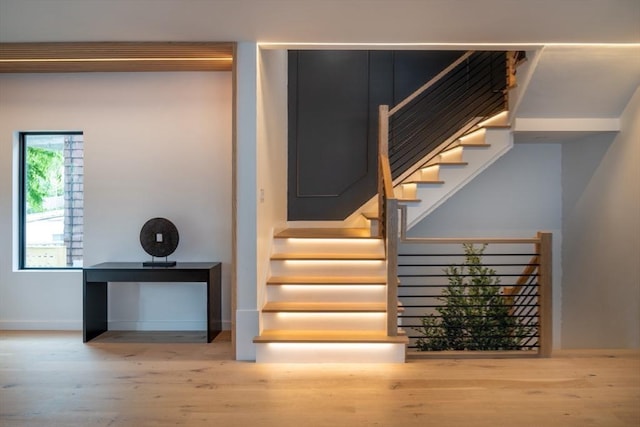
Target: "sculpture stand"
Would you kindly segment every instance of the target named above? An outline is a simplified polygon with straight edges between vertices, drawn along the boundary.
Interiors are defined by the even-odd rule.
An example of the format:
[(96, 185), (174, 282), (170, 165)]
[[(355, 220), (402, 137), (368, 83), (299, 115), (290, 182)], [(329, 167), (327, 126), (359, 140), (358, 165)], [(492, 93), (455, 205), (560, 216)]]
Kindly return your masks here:
[(143, 266), (146, 267), (171, 267), (176, 266), (176, 261), (168, 261), (168, 256), (167, 258), (166, 256), (164, 261), (157, 261), (156, 262), (155, 257), (152, 256), (152, 260), (143, 262)]

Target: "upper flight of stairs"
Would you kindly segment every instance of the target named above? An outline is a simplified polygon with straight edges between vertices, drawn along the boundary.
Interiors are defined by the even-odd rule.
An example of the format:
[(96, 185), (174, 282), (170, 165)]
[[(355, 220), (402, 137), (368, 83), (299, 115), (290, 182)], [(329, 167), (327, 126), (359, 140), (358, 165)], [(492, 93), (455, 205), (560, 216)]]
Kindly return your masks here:
[(270, 266), (271, 274), (266, 284), (266, 301), (262, 309), (262, 332), (256, 338), (256, 362), (403, 362), (407, 340), (405, 336), (388, 337), (386, 333), (386, 264), (383, 240), (370, 235), (369, 230), (348, 228), (338, 229), (318, 228), (314, 229), (292, 228), (274, 235)]
[[(407, 206), (407, 229), (411, 228), (432, 212), (465, 185), (513, 147), (513, 138), (511, 130), (507, 124), (507, 112), (503, 112), (479, 124), (476, 128), (459, 138), (448, 148), (444, 150), (395, 185), (395, 194), (399, 201)], [(371, 225), (371, 229), (375, 230), (377, 226), (377, 214), (375, 210), (378, 203), (370, 203), (362, 209), (362, 215)]]

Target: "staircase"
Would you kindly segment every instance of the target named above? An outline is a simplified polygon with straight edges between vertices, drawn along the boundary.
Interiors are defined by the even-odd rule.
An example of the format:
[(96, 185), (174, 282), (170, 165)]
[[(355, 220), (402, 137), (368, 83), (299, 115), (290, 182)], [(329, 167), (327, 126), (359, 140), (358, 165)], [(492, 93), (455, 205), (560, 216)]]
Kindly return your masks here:
[[(475, 56), (469, 51), (437, 76), (391, 110), (386, 106), (380, 106), (378, 195), (343, 223), (344, 228), (290, 228), (274, 235), (270, 263), (270, 275), (266, 284), (266, 299), (261, 311), (261, 332), (253, 341), (256, 347), (256, 361), (260, 363), (279, 362), (297, 363), (302, 362), (395, 363), (404, 362), (408, 338), (397, 329), (397, 269), (398, 232), (410, 228), (430, 213), (511, 148), (513, 144), (511, 131), (508, 125), (508, 113), (499, 107), (507, 104), (494, 90), (478, 97), (486, 104), (478, 106), (470, 91), (463, 92), (472, 100), (455, 115), (459, 127), (452, 129), (447, 108), (441, 112), (444, 118), (430, 119), (430, 125), (423, 124), (420, 113), (405, 115), (425, 102), (431, 106), (428, 96), (441, 98), (441, 92), (450, 96), (449, 87), (458, 88), (472, 85), (468, 75), (455, 70), (477, 67), (473, 61), (489, 64), (496, 60), (494, 55)], [(398, 227), (398, 203), (406, 206), (402, 227)], [(397, 135), (394, 145), (390, 151), (389, 134)], [(398, 117), (391, 131), (389, 118), (398, 113)], [(499, 113), (491, 117), (479, 115), (479, 111)], [(407, 163), (408, 152), (415, 158), (412, 166)], [(444, 133), (433, 131), (436, 122)], [(483, 91), (487, 85), (478, 84), (476, 89)], [(430, 142), (422, 146), (422, 137)], [(448, 133), (444, 141), (437, 138)], [(394, 181), (392, 172), (399, 174)]]
[(270, 264), (271, 275), (267, 282), (267, 298), (262, 310), (262, 333), (254, 339), (257, 362), (286, 362), (297, 363), (342, 362), (359, 363), (404, 362), (407, 338), (403, 336), (387, 336), (386, 283), (386, 264), (383, 240), (370, 234), (369, 230), (358, 228), (291, 228), (275, 234)]

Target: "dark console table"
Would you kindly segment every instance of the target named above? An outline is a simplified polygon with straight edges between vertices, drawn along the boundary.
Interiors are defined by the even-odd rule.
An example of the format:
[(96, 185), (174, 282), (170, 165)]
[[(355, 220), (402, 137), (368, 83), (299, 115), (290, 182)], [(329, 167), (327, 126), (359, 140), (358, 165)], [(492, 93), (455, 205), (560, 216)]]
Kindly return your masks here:
[(221, 314), (221, 263), (191, 262), (179, 263), (172, 267), (144, 267), (142, 263), (124, 262), (109, 262), (83, 268), (83, 341), (87, 342), (108, 330), (107, 310), (108, 304), (108, 282), (201, 282), (206, 284), (207, 292), (207, 341), (211, 342), (222, 329)]

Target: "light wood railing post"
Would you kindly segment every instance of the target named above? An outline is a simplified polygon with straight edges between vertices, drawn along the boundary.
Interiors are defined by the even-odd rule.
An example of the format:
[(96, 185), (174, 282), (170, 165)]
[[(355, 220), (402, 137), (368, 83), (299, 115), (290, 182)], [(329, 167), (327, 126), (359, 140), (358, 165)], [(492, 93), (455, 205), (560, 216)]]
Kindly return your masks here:
[(388, 112), (390, 108), (386, 105), (379, 105), (378, 153), (378, 228), (378, 236), (383, 238), (385, 234), (384, 229), (386, 227), (385, 220), (385, 197), (389, 197), (391, 195), (385, 195), (384, 170), (383, 159), (388, 158), (388, 147), (389, 143), (388, 139), (389, 125), (389, 117)]
[(539, 284), (539, 351), (538, 355), (541, 357), (550, 357), (552, 352), (553, 339), (552, 334), (552, 234), (547, 232), (538, 232), (537, 236), (539, 241), (536, 245), (537, 252), (539, 255), (539, 266), (538, 270), (539, 274), (538, 280)]
[(398, 247), (398, 200), (394, 198), (387, 199), (386, 226), (386, 236), (387, 278), (387, 336), (397, 336), (398, 330), (398, 286), (397, 269)]

